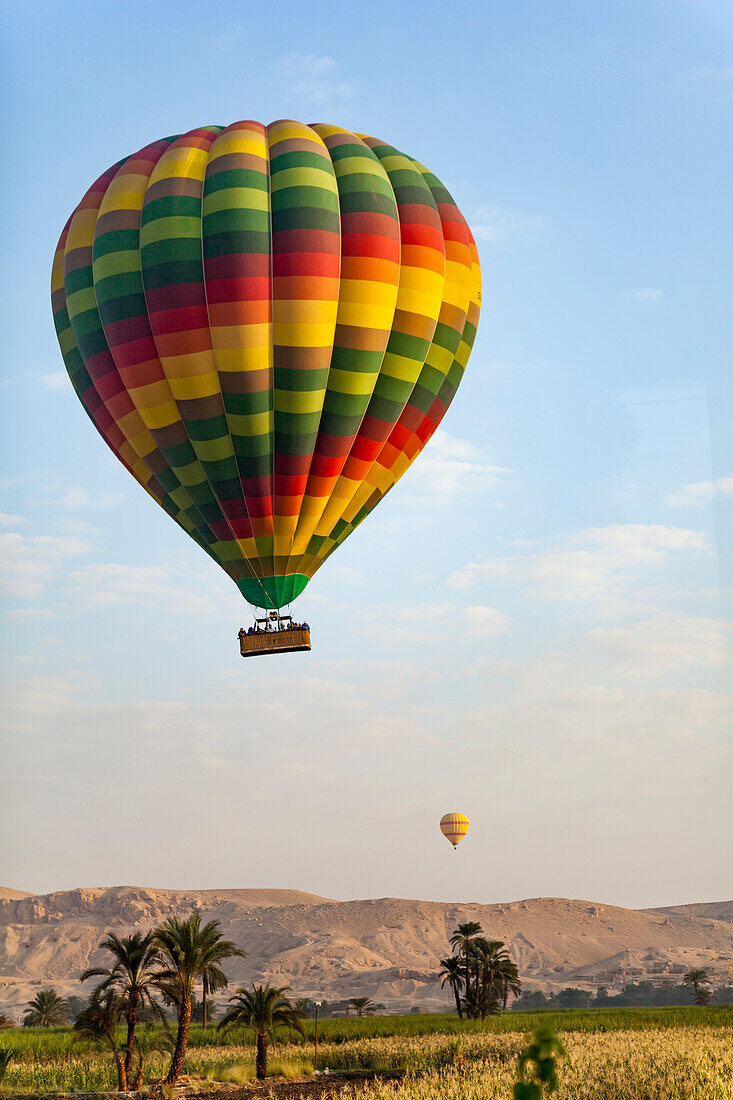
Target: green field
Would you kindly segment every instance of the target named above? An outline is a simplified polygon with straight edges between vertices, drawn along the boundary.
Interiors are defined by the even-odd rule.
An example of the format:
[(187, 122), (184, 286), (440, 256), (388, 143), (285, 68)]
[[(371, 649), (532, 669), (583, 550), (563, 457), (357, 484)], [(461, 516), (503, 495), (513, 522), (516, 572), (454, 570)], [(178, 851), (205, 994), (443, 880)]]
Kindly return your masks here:
[[(474, 1100), (510, 1097), (517, 1057), (537, 1023), (552, 1020), (568, 1051), (557, 1098), (572, 1100), (733, 1100), (733, 1006), (650, 1009), (637, 1008), (539, 1013), (513, 1013), (483, 1021), (459, 1021), (455, 1015), (436, 1015), (323, 1020), (319, 1024), (319, 1065), (334, 1070), (406, 1070), (407, 1076), (400, 1082), (364, 1086), (363, 1095), (386, 1100)], [(29, 1092), (115, 1089), (115, 1077), (108, 1053), (94, 1042), (76, 1040), (71, 1029), (19, 1029), (0, 1033), (0, 1046), (15, 1052), (3, 1085), (6, 1092)], [(193, 1028), (184, 1072), (194, 1077), (242, 1084), (252, 1076), (254, 1047), (245, 1035), (223, 1039), (214, 1029)], [(273, 1051), (272, 1071), (305, 1077), (312, 1069), (314, 1021), (308, 1021), (306, 1040), (284, 1036)], [(161, 1075), (167, 1061), (162, 1028), (142, 1028), (148, 1080)]]

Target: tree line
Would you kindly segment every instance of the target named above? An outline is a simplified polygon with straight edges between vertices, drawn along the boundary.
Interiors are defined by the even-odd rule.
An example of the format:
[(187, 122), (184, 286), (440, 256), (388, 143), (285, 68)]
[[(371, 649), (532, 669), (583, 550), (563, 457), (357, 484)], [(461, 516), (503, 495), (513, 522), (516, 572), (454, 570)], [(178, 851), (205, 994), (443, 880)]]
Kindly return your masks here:
[(652, 1007), (681, 1006), (693, 1004), (706, 1005), (714, 1001), (719, 1004), (733, 1004), (733, 987), (724, 986), (714, 989), (707, 971), (703, 969), (690, 969), (679, 984), (668, 982), (658, 983), (643, 981), (625, 984), (619, 993), (613, 994), (603, 985), (594, 992), (574, 987), (567, 987), (547, 994), (539, 990), (526, 991), (513, 1003), (512, 1008), (521, 1011), (530, 1010), (623, 1007)]

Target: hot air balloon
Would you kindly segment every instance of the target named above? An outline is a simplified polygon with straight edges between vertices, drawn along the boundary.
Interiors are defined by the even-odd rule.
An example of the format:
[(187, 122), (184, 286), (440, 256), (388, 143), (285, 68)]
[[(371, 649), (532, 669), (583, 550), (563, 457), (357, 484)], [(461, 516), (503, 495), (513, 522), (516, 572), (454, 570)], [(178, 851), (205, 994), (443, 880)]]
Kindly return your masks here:
[(61, 234), (53, 265), (52, 298), (57, 335), (73, 387), (100, 434), (130, 473), (228, 575), (253, 607), (278, 611), (298, 596), (316, 571), (394, 486), (434, 433), (457, 391), (474, 340), (480, 305), (480, 272), (476, 247), (468, 226), (446, 189), (427, 168), (382, 141), (331, 125), (281, 120), (267, 126), (251, 121), (200, 128), (154, 142), (106, 170), (86, 192)]
[(453, 846), (455, 850), (469, 829), (469, 821), (467, 817), (461, 813), (457, 812), (444, 814), (440, 821), (440, 828), (442, 833)]

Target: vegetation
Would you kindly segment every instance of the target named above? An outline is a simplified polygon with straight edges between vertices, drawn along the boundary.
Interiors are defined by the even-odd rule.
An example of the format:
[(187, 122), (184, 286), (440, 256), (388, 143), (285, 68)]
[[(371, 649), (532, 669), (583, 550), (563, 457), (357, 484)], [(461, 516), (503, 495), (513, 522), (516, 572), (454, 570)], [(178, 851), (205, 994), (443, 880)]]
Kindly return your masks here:
[[(72, 1014), (75, 1020), (73, 1036), (78, 1049), (86, 1042), (95, 1053), (106, 1048), (111, 1053), (119, 1091), (142, 1087), (145, 1050), (163, 1057), (163, 1048), (173, 1049), (164, 1082), (172, 1086), (178, 1078), (184, 1062), (192, 1016), (206, 1026), (210, 1009), (206, 999), (213, 991), (226, 988), (229, 980), (220, 965), (225, 959), (246, 954), (233, 943), (224, 939), (217, 920), (202, 924), (200, 914), (195, 910), (187, 919), (169, 918), (161, 927), (145, 934), (139, 932), (123, 938), (109, 932), (99, 944), (111, 957), (109, 965), (89, 969), (82, 974), (80, 981), (101, 978), (88, 1001), (74, 997), (73, 1014), (69, 1003), (51, 989), (40, 991), (24, 1013), (24, 1028), (53, 1028), (66, 1023)], [(159, 997), (175, 1008), (177, 1024), (174, 1042), (170, 1031)], [(201, 984), (202, 1002), (197, 1002), (193, 992)], [(146, 1029), (144, 1044), (139, 1037), (140, 1025)], [(149, 1026), (153, 1020), (160, 1024), (157, 1033)]]
[(682, 984), (692, 988), (695, 1004), (702, 1006), (708, 1004), (711, 1000), (713, 995), (710, 986), (710, 979), (705, 969), (691, 969), (685, 974)]
[(205, 979), (209, 990), (226, 988), (228, 980), (219, 963), (234, 956), (242, 957), (245, 953), (232, 942), (224, 939), (217, 920), (202, 925), (200, 913), (195, 911), (185, 920), (172, 916), (153, 934), (152, 943), (160, 962), (154, 976), (157, 987), (177, 1008), (177, 1033), (169, 1070), (165, 1080), (168, 1085), (174, 1085), (182, 1070), (191, 1022), (191, 1004), (196, 984)]
[(481, 925), (477, 922), (464, 922), (457, 927), (450, 939), (450, 944), (453, 950), (463, 961), (463, 987), (467, 997), (469, 992), (471, 972), (470, 959), (473, 942), (482, 932)]
[(116, 1007), (117, 1017), (124, 1013), (126, 1025), (126, 1034), (123, 1063), (124, 1072), (119, 1085), (120, 1089), (139, 1088), (142, 1081), (142, 1057), (138, 1054), (138, 1065), (133, 1079), (132, 1073), (135, 1048), (135, 1034), (139, 1010), (147, 1006), (154, 1009), (158, 1007), (153, 995), (156, 988), (155, 967), (158, 960), (158, 953), (151, 934), (136, 933), (123, 938), (111, 933), (101, 941), (100, 947), (112, 955), (113, 963), (112, 967), (87, 969), (79, 980), (84, 982), (95, 976), (103, 979), (94, 992), (89, 1008), (81, 1013), (77, 1021), (84, 1020), (87, 1027), (91, 1020), (100, 1021)]
[(268, 985), (253, 985), (250, 991), (241, 987), (230, 999), (231, 1006), (218, 1026), (225, 1032), (240, 1027), (245, 1027), (254, 1033), (256, 1041), (256, 1078), (264, 1081), (267, 1071), (268, 1043), (273, 1038), (278, 1028), (292, 1029), (303, 1035), (304, 1033), (301, 1015), (295, 1006), (284, 995), (289, 987), (272, 987)]
[(29, 1004), (24, 1013), (23, 1027), (41, 1027), (46, 1028), (58, 1026), (67, 1022), (69, 1015), (69, 1009), (67, 1001), (59, 996), (52, 987), (39, 992)]
[(191, 1019), (192, 1023), (201, 1024), (205, 1029), (209, 1023), (214, 1021), (218, 1015), (220, 1010), (218, 1004), (209, 1000), (200, 1000), (193, 995), (191, 1007)]
[(520, 1056), (517, 1069), (517, 1080), (513, 1088), (514, 1100), (540, 1100), (556, 1091), (559, 1081), (557, 1070), (557, 1058), (565, 1056), (565, 1049), (551, 1026), (546, 1025), (535, 1030), (534, 1039)]
[[(545, 1100), (556, 1087), (558, 1059), (566, 1046), (570, 1061), (563, 1071), (562, 1094), (568, 1100), (613, 1100), (733, 1100), (733, 1008), (727, 1006), (729, 989), (717, 990), (718, 1004), (710, 1006), (710, 979), (704, 970), (691, 970), (675, 988), (642, 983), (627, 985), (619, 995), (568, 988), (550, 996), (535, 992), (522, 994), (517, 970), (502, 941), (487, 938), (477, 922), (464, 922), (451, 935), (453, 953), (440, 960), (442, 985), (450, 985), (458, 1015), (374, 1016), (377, 1006), (367, 997), (350, 998), (356, 1017), (320, 1019), (319, 1065), (335, 1071), (404, 1071), (409, 1075), (403, 1083), (372, 1083), (368, 1095), (379, 1100), (495, 1100)], [(108, 966), (87, 971), (81, 980), (101, 979), (88, 1002), (76, 997), (72, 1006), (51, 988), (38, 993), (25, 1012), (23, 1029), (5, 1031), (0, 1067), (13, 1091), (30, 1093), (140, 1088), (144, 1067), (169, 1086), (178, 1081), (184, 1062), (191, 1077), (238, 1084), (267, 1076), (269, 1046), (282, 1031), (290, 1032), (270, 1070), (291, 1078), (313, 1072), (310, 1046), (314, 1038), (313, 1003), (304, 997), (293, 1005), (283, 989), (265, 985), (238, 989), (217, 1029), (207, 1028), (212, 992), (228, 986), (221, 963), (244, 952), (223, 938), (217, 921), (204, 924), (196, 910), (187, 919), (171, 918), (149, 935), (107, 936), (100, 944), (111, 956)], [(682, 996), (694, 1005), (654, 1009), (616, 1007), (624, 996), (633, 1007), (651, 990), (655, 996)], [(177, 1027), (171, 1031), (158, 998), (174, 1007)], [(237, 1039), (238, 1028), (248, 1029), (255, 1037), (255, 1052)], [(73, 1029), (60, 1027), (71, 1015), (77, 1018)], [(515, 1012), (503, 1014), (512, 996)], [(534, 1030), (534, 1038), (526, 1048), (526, 1035)], [(541, 1011), (516, 1011), (527, 1006)]]
[(517, 998), (521, 991), (521, 983), (516, 965), (510, 957), (503, 941), (485, 938), (480, 923), (471, 921), (459, 924), (450, 939), (454, 954), (440, 960), (440, 970), (442, 985), (449, 984), (454, 995), (459, 1018), (482, 1019), (505, 1010), (510, 993)]
[[(547, 994), (539, 990), (525, 991), (512, 1005), (513, 1010), (523, 1011), (596, 1008), (655, 1007), (692, 1005), (695, 1001), (692, 984), (657, 983), (646, 980), (625, 984), (619, 993), (610, 995), (606, 987), (600, 986), (595, 993), (574, 987), (567, 987)], [(699, 1003), (706, 1004), (713, 998), (717, 1004), (733, 1004), (733, 988), (722, 986), (713, 991)]]
[(13, 1056), (13, 1052), (6, 1049), (0, 1049), (0, 1083), (1, 1085), (9, 1064)]
[(441, 959), (440, 964), (441, 988), (449, 984), (454, 996), (457, 1011), (459, 1018), (463, 1019), (463, 1009), (461, 998), (465, 974), (465, 970), (460, 959), (455, 954)]
[[(119, 1025), (125, 1006), (125, 997), (112, 986), (99, 987), (95, 992), (86, 1008), (78, 1017), (74, 1025), (74, 1029), (80, 1037), (105, 1043), (111, 1049), (117, 1073), (117, 1083), (118, 1091), (127, 1091), (130, 1071), (126, 1063), (127, 1046), (121, 1046), (118, 1042)], [(138, 1088), (142, 1075), (142, 1058), (140, 1062), (133, 1087)]]
[(15, 1026), (13, 1020), (8, 1016), (4, 1013), (0, 1012), (0, 1031), (5, 1030), (11, 1029)]
[[(510, 1100), (516, 1077), (517, 1060), (536, 1029), (551, 1022), (568, 1052), (558, 1095), (567, 1100), (733, 1100), (733, 1008), (727, 1006), (689, 1007), (654, 1009), (639, 1008), (533, 1013), (514, 1012), (481, 1020), (459, 1020), (456, 1014), (355, 1017), (319, 1021), (319, 1067), (333, 1071), (407, 1070), (409, 1077), (403, 1083), (370, 1085), (369, 1100)], [(2, 1045), (15, 1054), (6, 1077), (6, 1086), (11, 1092), (98, 1091), (116, 1088), (116, 1070), (107, 1045), (69, 1029), (17, 1029), (3, 1034)], [(235, 1032), (193, 1026), (190, 1033), (185, 1071), (194, 1078), (245, 1083), (255, 1075), (255, 1052), (251, 1043)], [(268, 1074), (284, 1071), (288, 1075), (304, 1076), (312, 1067), (314, 1020), (303, 1024), (304, 1036), (295, 1031), (278, 1041), (277, 1056), (269, 1058)], [(171, 1056), (162, 1049), (165, 1033), (161, 1025), (141, 1027), (140, 1038), (146, 1048), (146, 1077), (157, 1080), (165, 1076)], [(124, 1046), (124, 1026), (119, 1029), (119, 1046)]]

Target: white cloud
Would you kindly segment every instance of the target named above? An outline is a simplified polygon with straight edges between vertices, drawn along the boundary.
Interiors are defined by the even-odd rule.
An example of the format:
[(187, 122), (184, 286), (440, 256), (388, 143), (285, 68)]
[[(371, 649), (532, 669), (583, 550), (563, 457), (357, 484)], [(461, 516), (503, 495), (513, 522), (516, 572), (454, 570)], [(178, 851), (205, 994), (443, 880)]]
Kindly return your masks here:
[(63, 676), (36, 676), (3, 685), (0, 689), (7, 731), (19, 737), (32, 731), (39, 722), (53, 722), (54, 716), (68, 705), (74, 689), (72, 682)]
[[(69, 533), (62, 535), (26, 536), (17, 531), (0, 531), (0, 587), (13, 601), (35, 601), (50, 586), (46, 599), (52, 595), (52, 601), (44, 607), (16, 606), (7, 612), (8, 617), (16, 620), (58, 613), (70, 614), (80, 609), (153, 602), (167, 613), (216, 615), (223, 610), (229, 612), (236, 595), (231, 583), (221, 571), (203, 566), (199, 569), (183, 568), (177, 566), (137, 565), (110, 562), (81, 565), (73, 560), (93, 552), (94, 546), (84, 535), (85, 524), (67, 521)], [(94, 498), (95, 503), (112, 503), (104, 498)], [(4, 517), (8, 520), (22, 521), (22, 517)]]
[(329, 576), (335, 580), (346, 583), (350, 585), (363, 585), (365, 577), (362, 571), (348, 566), (332, 565), (329, 570)]
[(689, 529), (650, 524), (627, 524), (588, 529), (581, 537), (598, 548), (599, 552), (614, 556), (621, 562), (650, 564), (661, 563), (670, 552), (679, 550), (702, 549), (705, 545), (705, 539), (702, 532)]
[(70, 380), (68, 374), (64, 371), (60, 371), (43, 375), (40, 380), (45, 389), (54, 392), (62, 391), (70, 386)]
[(677, 491), (667, 496), (666, 503), (672, 507), (697, 506), (707, 503), (717, 496), (733, 496), (733, 475), (730, 475), (711, 480), (687, 484)]
[(606, 675), (648, 679), (673, 675), (693, 668), (721, 669), (725, 662), (728, 642), (731, 635), (730, 625), (721, 620), (667, 613), (655, 618), (612, 628), (598, 628), (589, 632), (583, 641), (582, 647), (584, 658), (603, 668)]
[(67, 579), (67, 587), (73, 602), (89, 606), (104, 606), (151, 597), (170, 587), (170, 574), (167, 568), (155, 566), (140, 566), (111, 563), (89, 565), (71, 572)]
[(353, 86), (339, 77), (337, 62), (329, 57), (295, 52), (281, 58), (278, 64), (278, 71), (281, 77), (289, 82), (294, 93), (316, 105), (324, 105), (334, 101), (350, 97), (353, 91)]
[(381, 644), (416, 645), (422, 642), (435, 641), (447, 632), (455, 616), (455, 606), (451, 604), (424, 604), (411, 608), (400, 607), (395, 605), (383, 606), (373, 606), (363, 613), (364, 632), (370, 640), (377, 641)]
[(733, 625), (723, 620), (669, 612), (618, 627), (590, 629), (566, 644), (548, 649), (532, 659), (502, 660), (481, 654), (474, 667), (488, 684), (493, 707), (507, 717), (514, 711), (525, 727), (522, 737), (531, 737), (533, 725), (546, 736), (552, 732), (579, 733), (595, 741), (606, 732), (632, 749), (636, 736), (645, 740), (669, 729), (670, 742), (676, 735), (690, 742), (702, 735), (707, 725), (710, 733), (723, 733), (733, 700), (729, 695), (702, 687), (705, 672), (717, 677), (727, 663)]
[(433, 604), (426, 603), (411, 608), (394, 605), (374, 607), (365, 612), (362, 617), (366, 637), (383, 645), (417, 646), (423, 643), (433, 643), (450, 635), (457, 637), (466, 630), (472, 637), (492, 637), (508, 626), (510, 619), (497, 609), (487, 606), (473, 605), (462, 608), (453, 603)]
[(6, 613), (6, 618), (11, 621), (21, 621), (42, 618), (46, 618), (54, 613), (51, 608), (18, 608), (10, 610)]
[(472, 605), (463, 608), (463, 616), (473, 634), (484, 637), (493, 636), (509, 625), (509, 618), (501, 612), (494, 608), (480, 605)]
[(459, 494), (476, 493), (495, 489), (512, 470), (490, 463), (482, 449), (470, 442), (450, 435), (442, 429), (438, 429), (405, 476), (405, 484), (412, 493), (421, 497), (450, 498)]
[(636, 302), (650, 304), (655, 303), (661, 300), (663, 296), (663, 291), (659, 288), (644, 287), (635, 289), (628, 293)]
[(33, 536), (28, 537), (16, 532), (5, 532), (0, 534), (0, 574), (4, 588), (12, 597), (37, 597), (46, 585), (57, 573), (63, 562), (88, 553), (91, 549), (90, 543), (78, 537)]
[(592, 603), (594, 614), (615, 614), (621, 609), (628, 610), (628, 590), (639, 570), (662, 565), (675, 553), (702, 551), (706, 547), (703, 534), (690, 529), (652, 525), (631, 524), (588, 529), (569, 539), (555, 543), (548, 550), (469, 563), (448, 578), (449, 587), (468, 591), (478, 583), (489, 580), (514, 581), (535, 598), (570, 601), (585, 606)]
[(10, 514), (0, 513), (0, 527), (13, 527), (25, 522), (24, 517), (18, 515)]
[(68, 575), (62, 596), (64, 601), (75, 607), (108, 607), (117, 605), (154, 602), (163, 611), (179, 614), (216, 614), (231, 607), (231, 582), (216, 570), (202, 570), (193, 575), (189, 568), (184, 572), (174, 567), (144, 566), (115, 563), (89, 564), (73, 571)]
[(77, 510), (92, 507), (109, 507), (121, 501), (121, 493), (92, 493), (87, 490), (74, 487), (67, 487), (61, 494), (57, 501), (63, 506), (71, 510)]
[[(496, 699), (490, 705), (478, 708), (462, 720), (462, 734), (479, 745), (490, 728), (502, 734), (493, 744), (494, 751), (506, 743), (519, 760), (531, 760), (535, 776), (544, 761), (548, 770), (542, 770), (542, 782), (555, 784), (554, 795), (564, 782), (581, 791), (589, 781), (593, 790), (605, 786), (613, 769), (621, 772), (622, 784), (611, 799), (606, 798), (609, 812), (622, 814), (622, 802), (632, 783), (637, 789), (629, 810), (638, 815), (637, 795), (666, 776), (682, 791), (685, 779), (726, 782), (728, 747), (722, 736), (730, 728), (732, 704), (729, 694), (695, 687), (649, 686), (635, 682), (596, 682), (574, 663), (566, 665), (544, 660), (531, 664), (498, 664), (491, 670), (482, 665), (482, 674)], [(672, 797), (668, 786), (664, 797)]]
[[(184, 776), (187, 788), (197, 788), (200, 763), (226, 762), (232, 798), (241, 800), (242, 766), (251, 774), (278, 774), (278, 788), (299, 786), (302, 771), (310, 769), (319, 783), (334, 777), (324, 764), (335, 751), (345, 772), (349, 772), (352, 758), (359, 761), (359, 770), (383, 769), (374, 747), (386, 741), (392, 751), (397, 743), (410, 744), (425, 737), (418, 706), (403, 713), (394, 701), (404, 695), (405, 685), (394, 680), (384, 691), (384, 673), (372, 675), (366, 682), (358, 683), (341, 668), (329, 674), (286, 678), (261, 672), (243, 682), (219, 683), (214, 700), (194, 703), (168, 698), (119, 703), (89, 703), (84, 697), (86, 685), (71, 677), (35, 677), (13, 682), (4, 689), (5, 728), (16, 740), (27, 735), (47, 748), (43, 761), (27, 750), (17, 753), (32, 782), (43, 777), (58, 783), (57, 765), (63, 761), (67, 785), (94, 783), (95, 773), (102, 779), (102, 787), (109, 791), (109, 765), (124, 730), (128, 731), (129, 760), (149, 764), (151, 789), (156, 765), (166, 765), (178, 777)], [(311, 732), (318, 737), (319, 753), (314, 760)], [(75, 755), (89, 765), (78, 769), (74, 765)], [(348, 716), (348, 740), (344, 742), (344, 715)], [(170, 806), (179, 797), (170, 784)], [(267, 730), (278, 730), (278, 737), (262, 736)], [(217, 798), (212, 791), (212, 809)], [(148, 771), (142, 767), (139, 778)]]
[(503, 246), (515, 239), (531, 236), (544, 227), (546, 223), (543, 217), (535, 215), (527, 215), (502, 209), (494, 206), (484, 206), (477, 209), (471, 222), (472, 231), (476, 239), (491, 244)]

